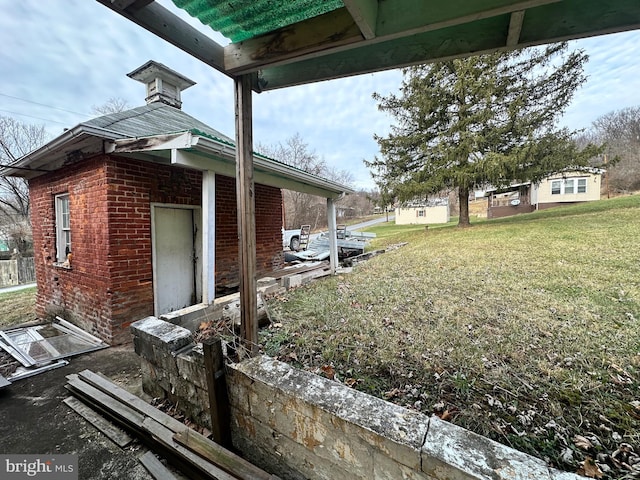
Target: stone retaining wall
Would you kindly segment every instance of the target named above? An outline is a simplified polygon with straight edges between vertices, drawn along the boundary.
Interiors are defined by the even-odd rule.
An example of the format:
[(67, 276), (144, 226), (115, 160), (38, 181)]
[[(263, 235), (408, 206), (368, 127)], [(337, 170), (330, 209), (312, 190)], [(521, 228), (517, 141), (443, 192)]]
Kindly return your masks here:
[[(329, 479), (342, 478), (365, 479), (457, 480), (578, 480), (577, 475), (549, 469), (543, 461), (443, 421), (357, 391), (342, 384), (295, 368), (264, 355), (227, 367), (227, 383), (232, 415), (231, 421), (233, 444), (243, 455), (258, 466), (285, 479)], [(151, 316), (132, 325), (136, 352), (142, 357), (144, 390), (154, 396), (165, 396), (173, 400), (189, 417), (210, 428), (202, 348), (192, 343), (190, 331)]]

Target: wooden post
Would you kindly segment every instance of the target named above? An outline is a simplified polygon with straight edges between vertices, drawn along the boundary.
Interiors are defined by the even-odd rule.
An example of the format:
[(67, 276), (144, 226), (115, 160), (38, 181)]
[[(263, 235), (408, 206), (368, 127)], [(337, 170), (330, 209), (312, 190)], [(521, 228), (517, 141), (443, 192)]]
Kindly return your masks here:
[(220, 338), (208, 338), (203, 341), (203, 348), (208, 391), (209, 397), (211, 421), (213, 440), (217, 443), (227, 448), (232, 446), (230, 426), (230, 414), (229, 405), (224, 368), (224, 360)]
[(327, 198), (327, 213), (328, 229), (330, 252), (330, 270), (333, 276), (336, 272), (338, 261), (337, 236), (336, 217), (336, 211), (334, 199)]
[(254, 355), (258, 352), (257, 315), (256, 258), (255, 219), (255, 206), (253, 172), (251, 76), (247, 75), (234, 78), (235, 88), (236, 144), (236, 180), (238, 220), (240, 279), (241, 334), (245, 347), (250, 355)]

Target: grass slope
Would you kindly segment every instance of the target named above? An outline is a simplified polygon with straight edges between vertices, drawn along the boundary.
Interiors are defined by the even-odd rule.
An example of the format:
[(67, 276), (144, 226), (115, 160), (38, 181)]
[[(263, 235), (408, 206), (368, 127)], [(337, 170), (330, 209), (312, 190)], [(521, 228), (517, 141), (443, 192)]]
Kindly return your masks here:
[[(640, 195), (481, 222), (469, 229), (384, 225), (371, 230), (378, 232), (377, 247), (406, 240), (408, 246), (375, 258), (356, 268), (352, 274), (328, 279), (297, 290), (269, 303), (276, 325), (260, 334), (266, 353), (314, 372), (335, 372), (336, 378), (358, 389), (427, 413), (436, 413), (464, 427), (548, 461), (552, 466), (575, 471), (584, 457), (613, 452), (622, 441), (640, 448), (640, 240)], [(621, 478), (623, 472), (614, 464), (608, 478)], [(587, 438), (592, 447), (584, 444), (576, 434)], [(601, 457), (603, 471), (608, 460)]]
[(36, 318), (35, 311), (35, 303), (36, 287), (32, 287), (13, 292), (5, 293), (0, 294), (0, 327), (3, 327), (25, 323), (32, 321)]

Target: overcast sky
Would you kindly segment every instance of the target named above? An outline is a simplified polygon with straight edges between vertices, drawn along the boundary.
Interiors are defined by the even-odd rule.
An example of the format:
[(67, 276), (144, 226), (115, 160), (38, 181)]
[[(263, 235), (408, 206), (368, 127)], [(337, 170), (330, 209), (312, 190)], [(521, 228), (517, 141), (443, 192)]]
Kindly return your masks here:
[[(25, 123), (44, 124), (52, 138), (64, 130), (92, 117), (92, 106), (104, 104), (110, 97), (121, 97), (132, 107), (144, 104), (145, 90), (143, 85), (128, 78), (127, 74), (151, 59), (162, 63), (198, 83), (183, 93), (183, 110), (228, 136), (234, 137), (233, 85), (230, 79), (129, 21), (93, 0), (0, 0), (0, 115), (13, 117)], [(398, 91), (402, 76), (397, 70), (254, 94), (254, 142), (269, 145), (283, 142), (298, 132), (308, 146), (333, 167), (351, 171), (357, 188), (373, 188), (370, 176), (361, 160), (373, 158), (379, 152), (373, 134), (387, 134), (391, 118), (380, 112), (371, 97), (373, 92), (384, 94)], [(561, 123), (573, 129), (588, 127), (597, 117), (613, 110), (640, 105), (640, 31), (576, 40), (570, 46), (584, 49), (591, 58), (585, 69), (589, 80), (577, 93)], [(186, 19), (224, 45), (227, 40), (179, 12)], [(168, 0), (161, 0), (162, 5), (175, 9)]]

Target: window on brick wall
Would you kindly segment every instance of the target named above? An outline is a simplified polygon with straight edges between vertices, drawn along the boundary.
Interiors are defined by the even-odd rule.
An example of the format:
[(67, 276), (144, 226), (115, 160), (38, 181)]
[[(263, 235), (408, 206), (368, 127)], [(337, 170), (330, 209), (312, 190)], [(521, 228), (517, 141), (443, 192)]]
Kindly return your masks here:
[(62, 263), (67, 259), (67, 255), (71, 252), (71, 236), (70, 221), (69, 194), (62, 194), (55, 197), (55, 208), (56, 240), (56, 257), (58, 262)]

